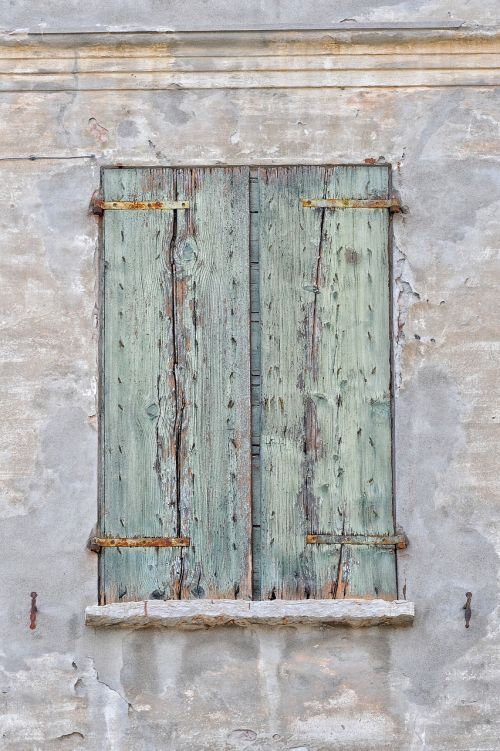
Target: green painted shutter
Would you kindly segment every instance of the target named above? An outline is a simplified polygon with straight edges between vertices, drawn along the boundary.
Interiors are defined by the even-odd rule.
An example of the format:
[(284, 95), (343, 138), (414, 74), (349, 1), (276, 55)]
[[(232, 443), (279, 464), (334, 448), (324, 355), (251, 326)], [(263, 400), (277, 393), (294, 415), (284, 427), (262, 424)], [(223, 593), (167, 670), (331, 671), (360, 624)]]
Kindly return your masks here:
[[(108, 547), (100, 554), (100, 601), (106, 602), (155, 598), (239, 598), (396, 597), (395, 549), (389, 545), (364, 544), (395, 533), (392, 508), (388, 208), (305, 208), (301, 199), (389, 199), (388, 167), (303, 167), (260, 169), (251, 174), (247, 168), (179, 169), (104, 169), (104, 201), (188, 201), (188, 210), (104, 210), (104, 272), (102, 316), (102, 374), (100, 535), (106, 538), (189, 538), (189, 547)], [(356, 544), (309, 544), (308, 535), (323, 535), (332, 542), (357, 536)]]
[(303, 209), (301, 199), (341, 198), (360, 199), (389, 198), (388, 166), (366, 167), (300, 167), (259, 170), (259, 208), (261, 368), (260, 586), (262, 598), (396, 597), (395, 548), (370, 545), (306, 544), (307, 534), (344, 535), (394, 535), (392, 502), (389, 287), (388, 235), (389, 213), (388, 208)]
[(189, 201), (189, 210), (105, 210), (104, 215), (104, 265), (102, 303), (102, 374), (100, 535), (106, 538), (189, 537), (190, 547), (111, 547), (100, 550), (100, 602), (149, 599), (251, 597), (251, 572), (250, 443), (248, 205), (249, 170), (245, 168), (195, 169), (104, 169), (103, 183), (104, 201)]

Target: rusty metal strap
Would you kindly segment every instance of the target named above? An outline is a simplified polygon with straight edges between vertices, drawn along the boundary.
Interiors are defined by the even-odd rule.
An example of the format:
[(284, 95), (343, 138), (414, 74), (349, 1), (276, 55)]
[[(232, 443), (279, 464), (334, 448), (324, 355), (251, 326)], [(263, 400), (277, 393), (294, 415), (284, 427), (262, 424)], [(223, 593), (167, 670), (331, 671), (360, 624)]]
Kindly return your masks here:
[(395, 546), (399, 549), (405, 549), (408, 545), (408, 539), (405, 534), (387, 535), (370, 535), (320, 534), (308, 534), (306, 538), (307, 544), (322, 544), (345, 545), (362, 545), (381, 546), (386, 547), (391, 546)]
[(309, 199), (301, 198), (301, 204), (303, 208), (319, 208), (342, 209), (375, 209), (386, 208), (393, 212), (398, 212), (402, 209), (398, 198), (383, 199), (363, 199), (337, 198), (315, 199)]
[(94, 212), (101, 212), (107, 210), (184, 210), (189, 208), (189, 201), (184, 200), (178, 201), (106, 201), (99, 199), (94, 199), (92, 205)]
[(190, 544), (190, 539), (186, 537), (172, 537), (168, 538), (162, 537), (148, 537), (122, 538), (100, 537), (93, 537), (90, 545), (91, 549), (98, 552), (101, 548), (120, 547), (134, 548), (153, 547), (188, 547)]

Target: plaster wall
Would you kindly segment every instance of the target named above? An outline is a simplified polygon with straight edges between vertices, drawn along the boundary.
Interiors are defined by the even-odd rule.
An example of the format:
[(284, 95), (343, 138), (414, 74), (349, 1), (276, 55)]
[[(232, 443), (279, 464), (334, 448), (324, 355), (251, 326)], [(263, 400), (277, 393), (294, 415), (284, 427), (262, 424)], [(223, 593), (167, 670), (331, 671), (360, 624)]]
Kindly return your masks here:
[[(500, 409), (498, 296), (500, 232), (500, 112), (498, 90), (490, 85), (396, 85), (378, 87), (155, 89), (4, 91), (0, 96), (1, 147), (0, 216), (2, 292), (0, 350), (0, 535), (2, 555), (0, 626), (0, 747), (10, 751), (66, 749), (311, 751), (400, 749), (443, 751), (496, 751), (500, 746), (500, 628), (498, 614), (500, 519), (498, 456)], [(223, 628), (190, 632), (92, 629), (84, 626), (84, 609), (97, 598), (97, 558), (85, 546), (96, 519), (97, 434), (96, 429), (97, 336), (96, 321), (97, 220), (87, 210), (102, 165), (228, 164), (362, 162), (369, 158), (393, 164), (393, 186), (408, 210), (393, 220), (393, 260), (396, 404), (396, 518), (410, 538), (410, 548), (399, 553), (400, 590), (417, 605), (413, 627), (352, 630), (338, 627)], [(470, 21), (492, 22), (495, 3), (432, 4), (424, 1), (416, 9), (417, 18), (467, 14)], [(97, 16), (70, 5), (45, 2), (40, 18), (65, 27), (97, 24)], [(361, 16), (399, 22), (410, 14), (409, 3), (359, 4)], [(253, 22), (284, 21), (285, 3), (267, 4), (247, 17)], [(7, 23), (23, 27), (40, 23), (20, 2), (6, 8)], [(29, 593), (39, 592), (36, 630), (29, 630)], [(464, 629), (465, 591), (473, 592), (471, 628)], [(231, 18), (235, 7), (218, 2), (215, 17)], [(119, 22), (110, 3), (103, 10), (106, 24)], [(125, 22), (144, 20), (125, 3)], [(180, 12), (164, 22), (179, 23)]]
[(167, 3), (156, 0), (149, 0), (139, 3), (134, 0), (89, 0), (84, 4), (76, 0), (44, 0), (35, 5), (29, 0), (10, 0), (2, 10), (2, 27), (6, 29), (75, 30), (89, 30), (117, 28), (154, 29), (244, 28), (272, 24), (295, 25), (299, 28), (314, 25), (321, 28), (340, 23), (371, 23), (426, 22), (458, 20), (463, 22), (488, 25), (498, 22), (498, 10), (494, 0), (377, 0), (371, 3), (366, 0), (338, 0), (334, 3), (329, 0), (246, 0), (191, 0), (188, 4), (183, 0), (171, 0)]

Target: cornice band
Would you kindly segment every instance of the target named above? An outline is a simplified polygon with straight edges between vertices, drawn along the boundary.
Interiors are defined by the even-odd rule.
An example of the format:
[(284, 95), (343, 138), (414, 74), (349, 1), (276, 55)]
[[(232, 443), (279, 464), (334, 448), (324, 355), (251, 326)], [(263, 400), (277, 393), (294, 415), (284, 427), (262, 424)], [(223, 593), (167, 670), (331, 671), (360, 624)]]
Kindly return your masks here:
[(500, 31), (495, 28), (468, 28), (457, 24), (432, 28), (403, 25), (383, 28), (332, 28), (321, 30), (270, 30), (165, 32), (141, 31), (42, 33), (13, 33), (0, 36), (0, 92), (122, 90), (296, 88), (409, 87), (460, 86), (500, 86)]

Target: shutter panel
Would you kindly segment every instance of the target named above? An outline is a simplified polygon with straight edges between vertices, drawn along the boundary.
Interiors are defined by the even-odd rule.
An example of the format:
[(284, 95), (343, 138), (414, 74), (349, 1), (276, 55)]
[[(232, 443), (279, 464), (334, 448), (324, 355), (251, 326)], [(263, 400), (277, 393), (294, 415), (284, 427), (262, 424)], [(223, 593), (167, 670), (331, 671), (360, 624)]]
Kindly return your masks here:
[(388, 227), (389, 211), (385, 208), (310, 209), (301, 207), (301, 198), (388, 199), (388, 167), (303, 167), (260, 170), (259, 231), (260, 259), (262, 413), (261, 418), (261, 535), (262, 557), (261, 589), (263, 598), (396, 597), (395, 548), (366, 545), (306, 544), (306, 534), (353, 535), (394, 534), (392, 499)]
[(189, 210), (106, 210), (104, 217), (104, 279), (103, 290), (101, 415), (102, 481), (99, 533), (104, 537), (189, 537), (190, 547), (103, 547), (100, 556), (100, 602), (199, 597), (251, 597), (250, 420), (249, 371), (248, 168), (181, 169), (155, 168), (103, 170), (104, 201), (189, 201)]

